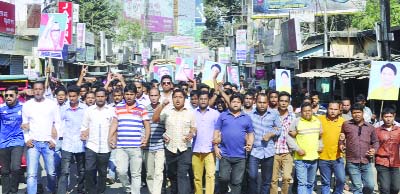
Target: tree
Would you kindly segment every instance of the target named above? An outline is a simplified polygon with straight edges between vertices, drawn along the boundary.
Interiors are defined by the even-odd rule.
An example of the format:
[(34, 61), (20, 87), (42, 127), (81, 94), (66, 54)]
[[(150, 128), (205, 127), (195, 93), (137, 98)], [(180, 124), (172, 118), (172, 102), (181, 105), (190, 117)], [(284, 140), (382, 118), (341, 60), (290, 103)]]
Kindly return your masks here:
[(141, 37), (143, 33), (143, 30), (141, 24), (138, 22), (132, 22), (122, 19), (121, 19), (118, 25), (118, 31), (116, 35), (115, 40), (120, 43), (125, 41), (130, 40), (137, 39)]
[(235, 23), (234, 18), (240, 20), (236, 20), (240, 22), (242, 21), (236, 17), (241, 15), (241, 10), (240, 1), (236, 0), (205, 0), (204, 13), (205, 13), (206, 21), (205, 26), (206, 24), (207, 29), (203, 31), (202, 36), (202, 42), (210, 48), (215, 49), (222, 46), (225, 46), (225, 35), (227, 30), (230, 30), (224, 28), (226, 22)]
[(86, 23), (86, 29), (98, 35), (100, 31), (104, 31), (107, 38), (114, 38), (116, 34), (114, 29), (118, 16), (121, 12), (121, 9), (119, 5), (113, 1), (107, 0), (73, 0), (73, 2), (79, 4), (79, 18), (81, 23)]
[[(380, 21), (380, 4), (379, 0), (368, 0), (367, 2), (366, 9), (364, 12), (360, 12), (355, 14), (352, 18), (352, 26), (357, 28), (361, 30), (368, 29), (373, 29), (375, 25), (375, 23)], [(390, 4), (391, 8), (390, 10), (391, 20), (391, 26), (396, 26), (400, 25), (400, 5), (399, 0), (390, 0)]]

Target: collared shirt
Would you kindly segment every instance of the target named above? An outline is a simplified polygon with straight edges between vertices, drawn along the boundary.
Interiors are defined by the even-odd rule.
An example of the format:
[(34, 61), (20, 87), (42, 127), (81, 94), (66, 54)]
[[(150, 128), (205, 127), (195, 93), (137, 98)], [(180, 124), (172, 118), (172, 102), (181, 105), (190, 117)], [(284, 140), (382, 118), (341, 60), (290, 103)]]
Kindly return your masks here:
[(319, 155), (321, 160), (335, 160), (341, 157), (342, 157), (342, 155), (338, 144), (342, 126), (345, 121), (344, 118), (340, 117), (334, 120), (330, 120), (326, 115), (321, 115), (317, 117), (321, 122), (324, 133), (322, 135), (322, 140), (324, 147), (322, 151)]
[(162, 111), (160, 117), (160, 122), (164, 123), (166, 130), (165, 135), (169, 137), (170, 141), (166, 144), (166, 148), (173, 153), (177, 153), (178, 149), (181, 152), (186, 151), (188, 147), (190, 147), (191, 142), (185, 142), (184, 139), (185, 136), (190, 133), (190, 128), (196, 128), (196, 125), (193, 111), (188, 109), (185, 107), (179, 111), (174, 108), (169, 109), (167, 105)]
[(139, 98), (136, 98), (136, 102), (137, 102), (145, 107), (151, 104), (151, 102), (148, 95), (144, 94), (141, 94), (143, 95)]
[(81, 140), (80, 135), (80, 131), (84, 114), (86, 110), (87, 106), (83, 103), (79, 103), (77, 107), (76, 108), (72, 108), (69, 103), (64, 106), (63, 107), (61, 111), (61, 119), (64, 124), (63, 127), (63, 133), (62, 150), (74, 153), (80, 153), (85, 151), (84, 146), (84, 141)]
[(263, 141), (263, 136), (269, 133), (273, 133), (277, 136), (279, 136), (281, 132), (282, 125), (279, 117), (279, 113), (275, 110), (268, 109), (262, 116), (256, 109), (252, 114), (249, 114), (253, 124), (255, 137), (252, 152), (251, 150), (251, 155), (257, 158), (261, 159), (268, 158), (275, 155), (274, 143), (273, 138), (267, 141)]
[(89, 130), (89, 135), (86, 141), (86, 147), (97, 153), (106, 153), (110, 152), (110, 149), (108, 141), (109, 130), (112, 122), (112, 118), (116, 118), (114, 108), (107, 105), (105, 105), (101, 108), (96, 105), (94, 105), (87, 108), (84, 115), (83, 120), (81, 127), (81, 131)]
[(55, 144), (55, 140), (52, 137), (52, 132), (53, 124), (57, 131), (60, 131), (60, 126), (61, 120), (59, 108), (55, 102), (44, 97), (44, 100), (40, 102), (35, 101), (35, 98), (28, 101), (23, 105), (22, 112), (23, 124), (29, 124), (29, 130), (24, 131), (24, 137), (26, 143), (28, 140), (45, 141), (53, 141)]
[(197, 128), (197, 133), (193, 140), (193, 152), (200, 153), (207, 153), (211, 152), (213, 148), (212, 141), (213, 139), (213, 135), (215, 128), (214, 128), (220, 114), (219, 112), (209, 107), (208, 106), (205, 112), (201, 112), (200, 108), (196, 108), (195, 111), (196, 124)]
[(146, 108), (147, 111), (150, 119), (150, 125), (151, 129), (148, 147), (146, 149), (150, 150), (148, 151), (152, 151), (163, 150), (164, 148), (164, 143), (163, 138), (162, 136), (165, 131), (165, 127), (164, 123), (159, 122), (157, 123), (153, 122), (151, 118), (153, 117), (155, 109), (150, 105), (149, 104)]
[(280, 120), (282, 125), (282, 129), (281, 134), (279, 137), (275, 138), (276, 139), (275, 146), (275, 150), (276, 154), (282, 154), (289, 153), (290, 151), (288, 146), (287, 143), (288, 134), (290, 127), (291, 124), (296, 117), (296, 116), (293, 112), (289, 112), (288, 115), (284, 116), (280, 116)]
[(143, 105), (136, 102), (133, 108), (131, 110), (126, 103), (122, 102), (115, 107), (115, 113), (117, 116), (118, 121), (117, 138), (117, 148), (128, 147), (140, 147), (142, 139), (145, 135), (143, 130), (144, 126), (143, 121), (149, 120), (148, 114)]
[[(339, 141), (339, 145), (345, 144), (346, 150), (346, 158), (347, 162), (356, 163), (361, 163), (365, 164), (369, 163), (369, 158), (366, 154), (369, 149), (373, 148), (378, 151), (379, 146), (379, 142), (376, 133), (375, 128), (371, 125), (365, 121), (360, 127), (353, 121), (355, 120), (351, 120), (345, 122), (342, 126), (342, 131), (345, 135), (346, 141)], [(361, 132), (359, 130), (361, 126)]]
[(380, 127), (376, 128), (376, 132), (379, 142), (379, 148), (376, 152), (376, 156), (375, 158), (376, 164), (378, 164), (387, 167), (395, 168), (399, 168), (400, 166), (400, 127), (396, 126), (392, 126), (392, 128), (387, 129), (385, 126), (381, 125)]
[(319, 107), (317, 111), (317, 112), (314, 113), (314, 115), (325, 115), (327, 113), (327, 109), (323, 106), (319, 104), (317, 106)]
[(317, 117), (313, 116), (312, 116), (311, 120), (307, 120), (302, 117), (295, 119), (290, 127), (290, 131), (297, 131), (297, 134), (295, 140), (298, 146), (299, 147), (305, 151), (306, 155), (302, 156), (298, 155), (296, 151), (294, 158), (296, 160), (314, 160), (318, 159), (319, 155), (318, 154), (318, 150), (320, 146), (319, 137), (322, 132), (322, 130), (321, 123)]
[(4, 103), (0, 105), (0, 148), (5, 148), (15, 146), (24, 146), (24, 138), (23, 131), (20, 126), (21, 126), (22, 122), (22, 104), (17, 101), (15, 105), (16, 106), (10, 107)]
[(350, 111), (346, 113), (341, 114), (343, 115), (342, 116), (345, 120), (346, 121), (353, 119), (352, 118), (351, 111)]
[(251, 118), (242, 111), (239, 116), (234, 116), (230, 110), (221, 113), (216, 123), (215, 130), (219, 130), (221, 133), (221, 141), (220, 145), (221, 153), (223, 157), (232, 157), (245, 158), (246, 154), (244, 148), (246, 144), (246, 135), (254, 132), (254, 130)]
[(364, 120), (365, 121), (369, 123), (371, 123), (372, 119), (372, 114), (373, 114), (370, 108), (366, 106), (365, 106), (363, 110), (363, 114)]

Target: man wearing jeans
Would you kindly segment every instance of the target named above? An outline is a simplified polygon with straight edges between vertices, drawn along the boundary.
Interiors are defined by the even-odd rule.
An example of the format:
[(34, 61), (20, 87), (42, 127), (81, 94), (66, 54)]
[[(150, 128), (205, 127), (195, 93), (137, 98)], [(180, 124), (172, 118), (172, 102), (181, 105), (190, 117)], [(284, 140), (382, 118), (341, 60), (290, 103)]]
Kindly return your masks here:
[(296, 143), (299, 148), (294, 149), (297, 151), (294, 156), (295, 163), (295, 167), (298, 184), (297, 190), (299, 194), (311, 194), (313, 191), (314, 183), (317, 169), (318, 151), (321, 149), (319, 143), (319, 139), (322, 132), (321, 124), (317, 117), (313, 116), (312, 106), (311, 103), (303, 103), (301, 106), (301, 117), (297, 119), (296, 118), (290, 128), (290, 135), (295, 138)]
[(193, 111), (188, 109), (185, 105), (186, 92), (180, 89), (175, 89), (172, 94), (173, 106), (170, 108), (166, 107), (169, 103), (169, 99), (165, 98), (161, 106), (157, 108), (153, 116), (153, 122), (160, 122), (165, 124), (166, 131), (163, 136), (166, 144), (166, 151), (165, 149), (166, 161), (168, 170), (167, 175), (171, 182), (171, 193), (186, 194), (190, 193), (190, 181), (188, 176), (188, 171), (191, 165), (192, 153), (188, 148), (191, 144), (191, 140), (196, 133), (196, 125)]
[(346, 150), (346, 169), (348, 173), (352, 183), (352, 192), (355, 194), (372, 194), (374, 189), (374, 177), (372, 168), (370, 161), (374, 155), (379, 146), (379, 142), (377, 137), (376, 132), (374, 127), (364, 120), (363, 114), (364, 106), (358, 103), (356, 103), (352, 106), (351, 111), (353, 119), (344, 123), (342, 127), (342, 132), (346, 140), (340, 139), (339, 144), (342, 151)]
[[(124, 90), (124, 97), (125, 101), (118, 104), (115, 108), (115, 112), (117, 117), (113, 119), (112, 125), (110, 129), (110, 144), (112, 148), (116, 146), (116, 150), (115, 154), (116, 160), (117, 173), (120, 180), (127, 193), (140, 193), (141, 182), (142, 158), (142, 149), (147, 143), (150, 133), (150, 127), (148, 114), (144, 106), (136, 102), (137, 89), (134, 85), (128, 84)], [(131, 179), (131, 183), (129, 183), (128, 171), (130, 167)], [(145, 131), (141, 131), (144, 127)]]
[(228, 193), (228, 186), (230, 183), (231, 193), (234, 194), (240, 194), (244, 172), (245, 172), (246, 158), (246, 151), (250, 152), (254, 141), (254, 131), (251, 118), (241, 110), (243, 102), (243, 97), (237, 94), (233, 94), (230, 98), (230, 109), (220, 114), (220, 115), (215, 126), (214, 137), (214, 149), (216, 156), (220, 159), (219, 166), (220, 193)]
[[(86, 141), (85, 160), (85, 188), (88, 194), (93, 194), (104, 193), (106, 188), (106, 184), (107, 168), (110, 156), (110, 149), (108, 140), (109, 138), (109, 132), (112, 121), (115, 116), (114, 108), (106, 105), (106, 90), (103, 88), (97, 88), (95, 94), (96, 104), (87, 108), (83, 117), (81, 128), (81, 139)], [(96, 182), (97, 172), (99, 176)]]
[(344, 122), (344, 118), (340, 117), (340, 102), (333, 101), (328, 104), (328, 111), (326, 115), (322, 115), (318, 116), (318, 117), (321, 122), (324, 133), (322, 135), (322, 141), (324, 145), (324, 149), (320, 154), (319, 163), (319, 167), (321, 178), (322, 183), (321, 192), (323, 194), (330, 194), (331, 184), (331, 178), (333, 173), (335, 177), (335, 181), (334, 194), (342, 194), (343, 192), (345, 181), (345, 175), (344, 160), (342, 157), (338, 144), (342, 126)]
[(63, 134), (62, 148), (61, 155), (61, 173), (58, 182), (58, 186), (57, 193), (67, 193), (68, 189), (68, 183), (70, 172), (70, 167), (74, 158), (76, 162), (77, 170), (77, 181), (78, 185), (77, 192), (79, 193), (83, 193), (84, 184), (85, 164), (85, 155), (84, 142), (80, 138), (80, 129), (85, 111), (87, 107), (83, 102), (79, 102), (79, 97), (80, 87), (73, 85), (68, 88), (69, 103), (63, 106), (61, 113), (61, 119), (63, 123), (64, 121)]
[(25, 141), (28, 148), (26, 153), (27, 163), (27, 194), (37, 194), (37, 182), (39, 159), (42, 154), (44, 160), (47, 176), (47, 189), (51, 192), (55, 192), (56, 180), (55, 163), (54, 158), (56, 141), (57, 137), (52, 137), (53, 125), (58, 132), (60, 125), (60, 119), (59, 108), (54, 101), (44, 98), (44, 82), (37, 82), (33, 84), (34, 98), (30, 100), (23, 105), (22, 112), (24, 135)]
[(22, 104), (19, 103), (17, 99), (18, 91), (18, 86), (11, 86), (6, 89), (5, 94), (5, 99), (6, 103), (0, 105), (0, 159), (1, 173), (2, 193), (6, 194), (11, 193), (18, 193), (19, 178), (19, 174), (21, 162), (21, 158), (24, 148), (24, 137), (22, 129), (21, 131), (22, 117)]
[[(269, 109), (268, 106), (268, 95), (261, 93), (256, 96), (256, 110), (253, 110), (249, 115), (252, 121), (254, 129), (255, 137), (253, 148), (250, 154), (248, 164), (248, 171), (249, 175), (248, 184), (248, 194), (254, 194), (258, 193), (265, 194), (269, 194), (272, 176), (273, 167), (275, 151), (273, 137), (280, 135), (281, 131), (281, 124), (277, 110)], [(262, 191), (258, 192), (258, 186), (257, 182), (258, 178), (258, 169), (261, 164), (261, 190)]]

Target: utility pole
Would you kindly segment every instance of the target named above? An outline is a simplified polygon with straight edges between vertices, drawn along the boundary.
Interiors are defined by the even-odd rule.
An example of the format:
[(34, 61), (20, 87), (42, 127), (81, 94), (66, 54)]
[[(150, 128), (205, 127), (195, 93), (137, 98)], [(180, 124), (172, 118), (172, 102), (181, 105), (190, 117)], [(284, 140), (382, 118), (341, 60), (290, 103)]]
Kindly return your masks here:
[(380, 0), (380, 6), (381, 26), (381, 31), (380, 31), (382, 39), (382, 59), (386, 61), (390, 61), (391, 59), (390, 53), (391, 54), (389, 41), (390, 41), (389, 37), (390, 29), (390, 1), (388, 0)]
[(324, 48), (323, 55), (325, 56), (329, 56), (328, 51), (329, 53), (328, 48), (328, 24), (327, 7), (327, 0), (324, 0)]

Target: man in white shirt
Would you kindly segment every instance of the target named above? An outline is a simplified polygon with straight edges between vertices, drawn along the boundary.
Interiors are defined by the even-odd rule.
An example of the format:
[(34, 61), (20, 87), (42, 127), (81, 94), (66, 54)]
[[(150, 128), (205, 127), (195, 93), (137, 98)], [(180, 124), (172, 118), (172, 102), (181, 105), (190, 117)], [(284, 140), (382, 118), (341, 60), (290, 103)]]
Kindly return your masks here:
[(37, 194), (37, 183), (38, 169), (40, 154), (43, 157), (47, 174), (47, 188), (51, 193), (55, 192), (56, 179), (55, 164), (54, 160), (56, 141), (58, 139), (56, 133), (53, 129), (53, 126), (57, 132), (60, 126), (60, 115), (58, 106), (54, 101), (44, 98), (44, 82), (37, 82), (33, 84), (34, 98), (30, 100), (23, 105), (22, 113), (23, 123), (21, 127), (24, 131), (24, 139), (28, 148), (26, 153), (27, 163), (27, 194)]
[(143, 87), (144, 87), (142, 82), (136, 81), (135, 80), (134, 84), (137, 89), (136, 102), (137, 102), (145, 107), (151, 104), (149, 97), (149, 96), (143, 93)]
[[(93, 194), (104, 193), (106, 188), (107, 167), (110, 156), (110, 149), (108, 141), (109, 131), (112, 120), (115, 116), (114, 108), (106, 105), (106, 90), (103, 88), (98, 88), (95, 93), (96, 95), (96, 105), (88, 107), (84, 115), (81, 130), (81, 139), (86, 141), (85, 162), (85, 188), (88, 194)], [(98, 180), (96, 185), (96, 173), (100, 174)]]

